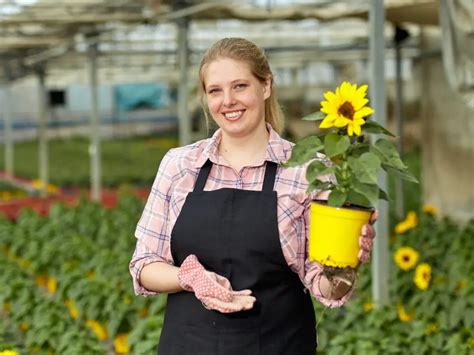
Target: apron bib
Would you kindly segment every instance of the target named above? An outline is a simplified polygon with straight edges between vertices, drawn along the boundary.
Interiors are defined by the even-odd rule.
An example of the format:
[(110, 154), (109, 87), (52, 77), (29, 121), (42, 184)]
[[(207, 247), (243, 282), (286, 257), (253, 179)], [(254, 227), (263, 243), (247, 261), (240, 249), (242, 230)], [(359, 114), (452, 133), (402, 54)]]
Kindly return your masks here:
[(178, 267), (189, 254), (195, 254), (205, 269), (228, 278), (234, 290), (250, 289), (257, 300), (251, 310), (226, 314), (206, 309), (192, 292), (181, 292), (168, 295), (164, 324), (158, 349), (158, 355), (313, 355), (316, 351), (316, 335), (314, 311), (309, 293), (304, 292), (304, 287), (297, 274), (290, 269), (283, 255), (279, 235), (277, 215), (277, 193), (273, 189), (277, 167), (277, 163), (267, 162), (262, 192), (227, 188), (204, 192), (204, 187), (213, 163), (209, 159), (201, 169), (193, 191), (189, 193), (171, 234), (171, 250), (174, 262)]

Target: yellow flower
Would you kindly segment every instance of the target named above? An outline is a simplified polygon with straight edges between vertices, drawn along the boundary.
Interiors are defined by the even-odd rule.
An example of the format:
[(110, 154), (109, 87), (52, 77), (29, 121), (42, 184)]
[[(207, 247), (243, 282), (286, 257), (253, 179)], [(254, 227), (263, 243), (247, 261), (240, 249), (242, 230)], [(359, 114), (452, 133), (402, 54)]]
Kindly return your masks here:
[(42, 275), (37, 275), (35, 278), (35, 282), (37, 285), (38, 286), (42, 287), (46, 287), (46, 286), (48, 282), (48, 276), (45, 274), (40, 274)]
[(78, 315), (78, 311), (73, 300), (68, 299), (68, 300), (65, 301), (65, 304), (69, 311), (71, 318), (76, 319), (77, 319)]
[(406, 271), (411, 269), (417, 264), (419, 257), (419, 253), (414, 249), (410, 247), (400, 247), (396, 252), (394, 256), (395, 263), (402, 269)]
[(47, 283), (47, 289), (50, 294), (52, 294), (56, 293), (57, 289), (57, 280), (53, 277), (49, 277)]
[(114, 349), (116, 353), (121, 354), (125, 354), (130, 352), (130, 347), (128, 343), (128, 333), (121, 333), (116, 336), (114, 340)]
[(29, 324), (26, 322), (21, 322), (19, 326), (21, 330), (25, 332), (26, 331), (29, 329)]
[(418, 288), (422, 290), (426, 290), (428, 288), (431, 278), (431, 269), (430, 265), (426, 263), (421, 263), (423, 264), (418, 265), (415, 271), (414, 280), (414, 282)]
[(363, 308), (366, 313), (370, 311), (374, 308), (374, 304), (371, 302), (366, 302), (368, 303), (364, 303)]
[(142, 307), (144, 308), (140, 309), (138, 313), (141, 318), (145, 318), (148, 314), (148, 310), (147, 307)]
[(467, 281), (464, 279), (463, 279), (459, 281), (456, 287), (457, 290), (461, 290), (465, 288), (467, 285)]
[(474, 336), (471, 336), (467, 341), (468, 348), (470, 349), (474, 348)]
[(437, 333), (439, 329), (438, 325), (435, 323), (429, 323), (425, 329), (426, 336), (427, 335), (431, 335)]
[(430, 215), (434, 215), (433, 216), (438, 214), (438, 209), (432, 205), (430, 204), (424, 204), (422, 210), (423, 208), (423, 212)]
[(407, 215), (406, 219), (397, 224), (395, 228), (395, 232), (398, 234), (402, 234), (411, 229), (416, 227), (418, 224), (418, 218), (415, 212), (414, 211), (410, 211)]
[(348, 82), (344, 82), (333, 92), (329, 91), (323, 94), (326, 100), (321, 102), (322, 107), (321, 112), (328, 114), (321, 123), (319, 128), (329, 128), (334, 126), (339, 128), (348, 126), (347, 127), (349, 137), (354, 134), (361, 135), (361, 126), (365, 124), (364, 117), (371, 115), (374, 111), (371, 107), (365, 106), (369, 100), (365, 98), (368, 85), (363, 85), (358, 88), (356, 84), (352, 84)]
[(397, 310), (398, 308), (398, 316), (400, 320), (404, 322), (408, 322), (413, 320), (413, 314), (409, 313), (408, 314), (402, 305), (398, 305)]
[(0, 355), (19, 355), (19, 353), (17, 351), (13, 350), (2, 350), (4, 351), (0, 351)]
[(94, 320), (87, 320), (86, 325), (88, 327), (94, 332), (98, 339), (102, 341), (107, 339), (108, 337), (108, 333), (106, 328), (100, 323)]

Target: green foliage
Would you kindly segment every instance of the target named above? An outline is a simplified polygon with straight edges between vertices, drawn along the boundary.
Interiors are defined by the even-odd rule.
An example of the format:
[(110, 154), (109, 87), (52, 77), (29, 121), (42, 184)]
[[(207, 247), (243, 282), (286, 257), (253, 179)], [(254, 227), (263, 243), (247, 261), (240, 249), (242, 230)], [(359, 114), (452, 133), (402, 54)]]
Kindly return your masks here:
[[(22, 323), (28, 323), (28, 329), (20, 336), (16, 336), (17, 342), (29, 349), (71, 354), (106, 354), (111, 346), (111, 340), (119, 334), (130, 332), (143, 322), (144, 333), (134, 333), (128, 343), (139, 348), (136, 353), (144, 353), (143, 342), (153, 335), (155, 348), (158, 340), (157, 329), (151, 319), (162, 317), (166, 300), (165, 296), (147, 298), (134, 296), (128, 266), (135, 244), (134, 229), (144, 203), (133, 196), (123, 195), (117, 209), (106, 209), (96, 203), (82, 200), (76, 208), (70, 208), (60, 204), (54, 206), (48, 218), (40, 217), (30, 210), (23, 210), (15, 224), (0, 218), (0, 249), (7, 258), (0, 258), (0, 281), (3, 286), (0, 292), (0, 306), (8, 304), (10, 309), (6, 318), (17, 330)], [(108, 332), (110, 341), (101, 343), (85, 324), (89, 320), (94, 320), (104, 325)], [(57, 280), (57, 290), (52, 294), (35, 282), (39, 275), (46, 275)], [(72, 318), (65, 303), (72, 299), (78, 312), (77, 320)]]
[[(145, 184), (150, 185), (154, 179), (159, 162), (167, 150), (178, 145), (177, 137), (171, 134), (162, 134), (158, 136), (107, 140), (101, 141), (102, 178), (104, 186), (117, 186), (123, 183)], [(50, 182), (60, 186), (88, 186), (90, 182), (90, 160), (88, 149), (90, 142), (85, 138), (52, 139), (48, 144)], [(15, 144), (15, 159), (14, 170), (16, 175), (32, 179), (38, 178), (38, 144), (35, 140)], [(0, 144), (0, 166), (4, 166), (4, 146)]]
[[(369, 266), (362, 266), (359, 271), (359, 279), (355, 297), (341, 309), (326, 309), (315, 301), (315, 308), (317, 313), (319, 342), (318, 354), (439, 354), (472, 354), (474, 349), (474, 261), (471, 254), (474, 249), (474, 219), (462, 227), (448, 219), (438, 220), (429, 214), (421, 213), (418, 226), (404, 233), (392, 237), (390, 247), (390, 281), (389, 285), (391, 304), (384, 307), (371, 309), (371, 274)], [(426, 291), (419, 289), (413, 281), (415, 269), (404, 271), (397, 266), (392, 255), (402, 246), (409, 246), (417, 250), (420, 255), (419, 263), (428, 263), (432, 269), (432, 278)], [(412, 318), (409, 322), (400, 320), (397, 309), (400, 304)]]
[[(386, 139), (380, 137), (373, 145), (368, 138), (368, 134), (382, 134), (393, 136), (393, 134), (377, 123), (367, 120), (362, 127), (363, 135), (351, 137), (347, 135), (347, 128), (333, 128), (328, 131), (317, 136), (308, 136), (294, 145), (291, 157), (283, 166), (292, 167), (305, 164), (313, 160), (308, 167), (306, 177), (309, 183), (308, 192), (316, 190), (330, 190), (328, 204), (332, 206), (355, 205), (366, 207), (374, 207), (379, 199), (389, 200), (389, 195), (378, 186), (377, 178), (379, 173), (382, 169), (391, 174), (414, 183), (418, 183), (418, 181), (401, 160), (398, 152), (393, 143)], [(337, 184), (327, 184), (323, 185), (319, 182), (320, 177), (332, 173), (337, 178)], [(314, 164), (318, 151), (331, 160), (325, 164)], [(319, 121), (325, 116), (318, 112), (303, 118), (304, 120)]]

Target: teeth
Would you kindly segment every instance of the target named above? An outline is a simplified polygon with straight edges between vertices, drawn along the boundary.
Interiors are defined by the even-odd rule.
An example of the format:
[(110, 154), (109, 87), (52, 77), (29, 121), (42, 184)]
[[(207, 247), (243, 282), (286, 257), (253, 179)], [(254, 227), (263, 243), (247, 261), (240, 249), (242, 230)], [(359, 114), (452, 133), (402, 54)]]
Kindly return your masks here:
[(228, 118), (234, 118), (239, 117), (242, 113), (242, 111), (239, 111), (235, 112), (225, 113), (225, 116)]

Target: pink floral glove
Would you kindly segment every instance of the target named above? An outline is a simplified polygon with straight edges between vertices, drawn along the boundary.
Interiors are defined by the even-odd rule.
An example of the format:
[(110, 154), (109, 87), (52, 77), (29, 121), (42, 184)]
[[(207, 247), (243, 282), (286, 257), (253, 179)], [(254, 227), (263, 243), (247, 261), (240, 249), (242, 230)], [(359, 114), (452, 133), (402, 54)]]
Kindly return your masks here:
[(359, 245), (360, 249), (359, 251), (358, 258), (361, 263), (367, 263), (370, 257), (370, 255), (373, 245), (373, 241), (376, 235), (375, 230), (372, 225), (377, 221), (378, 215), (377, 211), (374, 211), (371, 216), (369, 223), (364, 225), (361, 230), (361, 234), (359, 238)]
[(251, 290), (235, 291), (234, 292), (228, 279), (213, 272), (207, 271), (200, 263), (195, 255), (190, 254), (183, 262), (178, 272), (179, 283), (184, 290), (194, 292), (196, 297), (200, 300), (207, 309), (212, 309), (217, 310), (223, 313), (227, 313), (239, 311), (252, 308), (255, 298), (251, 296)]

